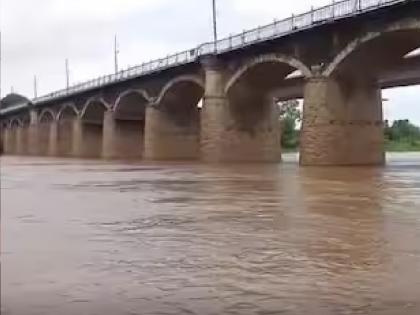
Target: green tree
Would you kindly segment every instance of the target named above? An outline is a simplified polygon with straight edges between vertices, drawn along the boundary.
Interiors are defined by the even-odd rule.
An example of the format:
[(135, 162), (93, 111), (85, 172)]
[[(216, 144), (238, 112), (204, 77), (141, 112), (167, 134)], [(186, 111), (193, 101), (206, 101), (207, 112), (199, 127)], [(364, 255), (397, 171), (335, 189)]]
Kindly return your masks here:
[(301, 119), (301, 112), (299, 108), (299, 101), (295, 100), (289, 100), (291, 101), (279, 102), (280, 110), (280, 118), (282, 129), (282, 136), (281, 143), (283, 148), (290, 149), (296, 149), (299, 145), (299, 130), (297, 130), (297, 124)]
[(388, 121), (385, 121), (384, 135), (387, 146), (387, 150), (394, 151), (415, 151), (420, 150), (420, 128), (411, 123), (407, 120), (397, 120), (393, 122), (392, 126), (390, 126)]

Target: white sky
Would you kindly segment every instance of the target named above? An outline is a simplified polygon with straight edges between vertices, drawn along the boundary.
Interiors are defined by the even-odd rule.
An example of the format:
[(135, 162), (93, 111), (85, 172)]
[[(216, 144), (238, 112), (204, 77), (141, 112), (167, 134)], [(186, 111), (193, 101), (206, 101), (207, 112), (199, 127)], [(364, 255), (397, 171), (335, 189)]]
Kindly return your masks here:
[[(65, 87), (65, 70), (64, 61), (67, 57), (70, 62), (71, 82), (75, 83), (113, 72), (113, 43), (114, 33), (118, 34), (120, 54), (119, 61), (121, 68), (164, 56), (168, 54), (193, 47), (212, 38), (211, 11), (211, 0), (1, 0), (2, 60), (2, 95), (9, 93), (12, 85), (17, 93), (33, 97), (33, 75), (38, 77), (38, 95)], [(330, 0), (304, 0), (292, 1), (270, 0), (218, 0), (219, 35), (224, 36), (271, 22), (291, 15), (309, 10), (311, 6), (318, 6), (330, 3)], [(385, 118), (390, 120), (407, 118), (420, 125), (420, 86), (414, 87), (385, 91), (383, 96), (389, 99), (385, 106)]]

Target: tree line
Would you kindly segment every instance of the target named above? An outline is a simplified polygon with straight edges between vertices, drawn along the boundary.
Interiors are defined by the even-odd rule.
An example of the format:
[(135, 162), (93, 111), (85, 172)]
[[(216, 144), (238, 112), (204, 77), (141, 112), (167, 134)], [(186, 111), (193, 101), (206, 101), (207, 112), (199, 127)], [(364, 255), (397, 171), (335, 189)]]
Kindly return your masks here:
[[(391, 151), (420, 151), (420, 127), (413, 124), (407, 119), (403, 120), (397, 120), (390, 124), (388, 120), (384, 122), (384, 135), (386, 150)], [(292, 101), (278, 102), (280, 110), (280, 120), (282, 131), (281, 145), (286, 150), (297, 150), (299, 146), (299, 138), (300, 132), (299, 128), (302, 117), (302, 113), (300, 109), (300, 103), (296, 100), (290, 100)]]

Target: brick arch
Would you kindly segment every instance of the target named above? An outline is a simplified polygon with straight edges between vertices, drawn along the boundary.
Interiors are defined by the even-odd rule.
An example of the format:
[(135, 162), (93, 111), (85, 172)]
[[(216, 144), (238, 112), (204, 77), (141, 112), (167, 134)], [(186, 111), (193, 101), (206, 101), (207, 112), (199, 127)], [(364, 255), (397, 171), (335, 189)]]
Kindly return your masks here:
[(14, 126), (18, 127), (22, 127), (23, 126), (23, 122), (22, 119), (21, 119), (17, 117), (14, 117), (10, 119), (9, 124), (9, 128), (13, 128)]
[(123, 99), (128, 96), (134, 94), (136, 94), (142, 98), (148, 103), (152, 103), (152, 99), (146, 91), (142, 89), (129, 89), (119, 94), (115, 102), (113, 108), (112, 106), (113, 111), (117, 111)]
[(227, 83), (225, 87), (226, 94), (234, 84), (247, 72), (251, 69), (260, 64), (272, 62), (275, 63), (281, 63), (289, 65), (291, 67), (301, 71), (304, 77), (308, 78), (312, 77), (312, 73), (310, 69), (304, 63), (297, 59), (293, 57), (285, 55), (279, 54), (266, 54), (268, 55), (263, 55), (255, 58), (245, 64), (236, 71), (230, 78)]
[(52, 110), (47, 108), (47, 109), (42, 110), (39, 116), (38, 122), (43, 122), (43, 119), (49, 115), (51, 119), (51, 121), (54, 121), (56, 118), (56, 114)]
[(111, 107), (103, 98), (93, 97), (87, 100), (83, 106), (81, 112), (80, 110), (79, 115), (81, 118), (85, 117), (86, 113), (89, 108), (90, 107), (95, 105), (96, 104), (101, 104), (104, 108), (104, 112), (111, 109)]
[[(340, 65), (356, 51), (365, 44), (382, 36), (388, 34), (395, 32), (402, 31), (419, 31), (419, 39), (420, 37), (420, 19), (408, 19), (403, 22), (397, 22), (391, 25), (384, 30), (373, 32), (369, 32), (357, 38), (352, 41), (343, 49), (341, 51), (327, 67), (324, 71), (323, 75), (328, 77), (335, 73), (340, 67)], [(412, 49), (419, 48), (416, 47)]]
[(2, 130), (9, 128), (10, 122), (8, 119), (7, 120), (3, 120), (2, 119), (1, 124), (0, 126)]
[(79, 113), (76, 107), (73, 103), (66, 103), (68, 104), (64, 104), (59, 110), (57, 114), (56, 118), (58, 121), (61, 120), (63, 113), (68, 109), (74, 113), (75, 117), (79, 116)]
[(198, 76), (190, 75), (184, 75), (175, 78), (168, 82), (161, 90), (157, 98), (154, 103), (155, 104), (157, 105), (161, 103), (168, 91), (169, 91), (177, 85), (181, 83), (187, 83), (189, 82), (194, 84), (198, 86), (204, 91), (205, 87), (204, 81), (199, 77)]

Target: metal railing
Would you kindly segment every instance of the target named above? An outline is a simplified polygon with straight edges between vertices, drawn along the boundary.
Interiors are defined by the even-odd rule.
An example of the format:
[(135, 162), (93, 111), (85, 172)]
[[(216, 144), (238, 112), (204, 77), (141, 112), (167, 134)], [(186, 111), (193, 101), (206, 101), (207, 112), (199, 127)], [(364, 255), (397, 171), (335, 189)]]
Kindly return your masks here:
[(141, 64), (121, 71), (117, 73), (103, 76), (78, 84), (69, 87), (69, 88), (53, 92), (43, 96), (33, 99), (31, 103), (36, 104), (63, 97), (115, 83), (185, 64), (195, 62), (199, 57), (204, 55), (219, 54), (238, 49), (264, 41), (288, 35), (292, 33), (313, 27), (317, 25), (331, 22), (335, 20), (352, 16), (410, 0), (344, 0), (297, 15), (260, 27), (232, 36), (213, 42), (205, 43), (195, 48), (168, 56), (164, 58)]

